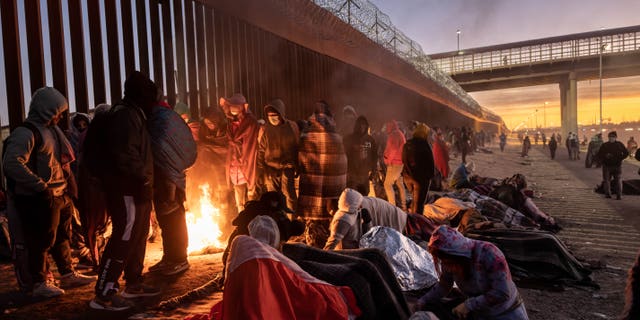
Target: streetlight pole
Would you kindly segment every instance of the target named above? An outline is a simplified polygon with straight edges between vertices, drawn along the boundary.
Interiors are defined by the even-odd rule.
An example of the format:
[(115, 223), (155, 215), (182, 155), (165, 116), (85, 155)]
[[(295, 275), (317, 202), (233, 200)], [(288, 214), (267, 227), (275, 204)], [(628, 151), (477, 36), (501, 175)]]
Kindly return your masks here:
[(599, 66), (599, 104), (600, 120), (599, 118), (600, 133), (604, 132), (603, 131), (603, 126), (602, 122), (603, 118), (602, 105), (602, 75), (603, 71), (602, 64), (603, 52), (608, 48), (608, 44), (603, 44), (602, 41), (602, 37), (600, 37)]
[(457, 54), (460, 54), (460, 38), (461, 30), (459, 29), (456, 31), (457, 35)]
[(549, 104), (547, 103), (549, 102), (545, 101), (543, 111), (543, 125), (546, 130), (547, 125), (546, 124), (546, 106)]

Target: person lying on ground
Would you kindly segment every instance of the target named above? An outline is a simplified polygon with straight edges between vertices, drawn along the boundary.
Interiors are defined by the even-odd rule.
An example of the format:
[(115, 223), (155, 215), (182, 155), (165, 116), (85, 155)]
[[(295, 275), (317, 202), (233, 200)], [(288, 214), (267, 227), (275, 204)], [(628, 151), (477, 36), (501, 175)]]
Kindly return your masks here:
[(287, 213), (293, 213), (293, 211), (286, 207), (286, 201), (285, 197), (281, 192), (271, 191), (263, 194), (259, 201), (248, 201), (244, 211), (239, 213), (237, 217), (233, 220), (232, 225), (236, 227), (229, 238), (228, 245), (225, 249), (222, 260), (224, 266), (227, 260), (233, 239), (239, 235), (249, 235), (249, 223), (257, 217), (263, 215), (268, 216), (274, 219), (278, 225), (279, 231), (279, 237), (281, 241), (285, 242), (292, 236), (298, 236), (302, 234), (305, 226), (303, 222), (296, 220), (292, 221), (287, 217)]
[(279, 252), (281, 232), (275, 220), (268, 216), (258, 214), (247, 226), (250, 236), (240, 235), (234, 238), (231, 247), (222, 300), (212, 307), (209, 314), (197, 314), (185, 318), (190, 320), (229, 319), (353, 319), (362, 314), (352, 289), (346, 286), (335, 286), (314, 277), (302, 269), (296, 263)]
[(330, 229), (330, 235), (324, 247), (325, 250), (333, 250), (337, 248), (346, 249), (354, 249), (359, 247), (359, 239), (373, 226), (386, 226), (401, 232), (406, 236), (417, 242), (427, 242), (436, 224), (422, 215), (404, 212), (399, 208), (382, 199), (364, 196), (355, 190), (346, 188), (340, 196), (338, 204), (339, 209), (332, 219)]
[(491, 319), (500, 320), (528, 319), (524, 304), (511, 277), (510, 271), (504, 255), (496, 246), (491, 243), (467, 238), (460, 233), (449, 227), (444, 225), (437, 228), (433, 233), (429, 243), (429, 250), (433, 257), (440, 277), (439, 283), (432, 287), (418, 302), (420, 309), (424, 308), (428, 304), (436, 304), (451, 291), (454, 281), (466, 297), (464, 301), (453, 308), (452, 313), (463, 320), (472, 317), (477, 320)]

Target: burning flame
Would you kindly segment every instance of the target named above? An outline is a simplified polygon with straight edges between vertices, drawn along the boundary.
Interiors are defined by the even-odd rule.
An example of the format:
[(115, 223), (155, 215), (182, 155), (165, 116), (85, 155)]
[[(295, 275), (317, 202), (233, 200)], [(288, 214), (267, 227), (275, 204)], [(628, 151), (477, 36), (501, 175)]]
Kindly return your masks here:
[(201, 193), (199, 200), (199, 211), (197, 205), (186, 213), (187, 226), (189, 238), (188, 251), (190, 253), (200, 251), (209, 247), (220, 248), (224, 248), (221, 239), (222, 231), (220, 230), (219, 223), (222, 218), (219, 209), (212, 205), (209, 188), (209, 184), (203, 184), (199, 186)]

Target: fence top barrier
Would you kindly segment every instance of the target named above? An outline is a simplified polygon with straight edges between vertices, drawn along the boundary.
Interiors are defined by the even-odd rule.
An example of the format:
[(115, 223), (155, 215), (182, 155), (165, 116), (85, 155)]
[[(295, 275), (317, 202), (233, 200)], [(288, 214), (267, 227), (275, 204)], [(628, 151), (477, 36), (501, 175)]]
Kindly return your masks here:
[(378, 9), (376, 5), (366, 0), (313, 0), (315, 4), (327, 10), (337, 17), (365, 35), (372, 40), (414, 66), (420, 72), (428, 78), (443, 85), (449, 91), (461, 99), (469, 112), (490, 121), (501, 122), (501, 118), (487, 109), (481, 106), (447, 73), (442, 71), (423, 51), (420, 45), (394, 26), (389, 17)]

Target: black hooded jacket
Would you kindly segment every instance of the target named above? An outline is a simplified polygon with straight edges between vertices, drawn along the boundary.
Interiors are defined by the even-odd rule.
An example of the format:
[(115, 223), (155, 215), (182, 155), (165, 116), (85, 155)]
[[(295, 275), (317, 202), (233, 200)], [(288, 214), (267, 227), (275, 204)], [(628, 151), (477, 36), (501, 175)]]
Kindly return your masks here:
[[(375, 171), (377, 168), (377, 145), (374, 138), (368, 134), (369, 124), (367, 120), (364, 116), (357, 117), (353, 133), (344, 138), (344, 143), (345, 151), (348, 162), (348, 170), (347, 172), (349, 176), (364, 177), (368, 178), (369, 172)], [(367, 129), (361, 130), (362, 125)]]
[(281, 121), (279, 125), (274, 126), (267, 120), (265, 125), (263, 126), (259, 135), (258, 156), (257, 163), (259, 167), (269, 170), (281, 170), (287, 167), (297, 167), (298, 157), (298, 148), (300, 133), (296, 123), (286, 119), (285, 112), (285, 107), (281, 100), (276, 100), (264, 107), (265, 115), (269, 112), (275, 112), (280, 115)]

